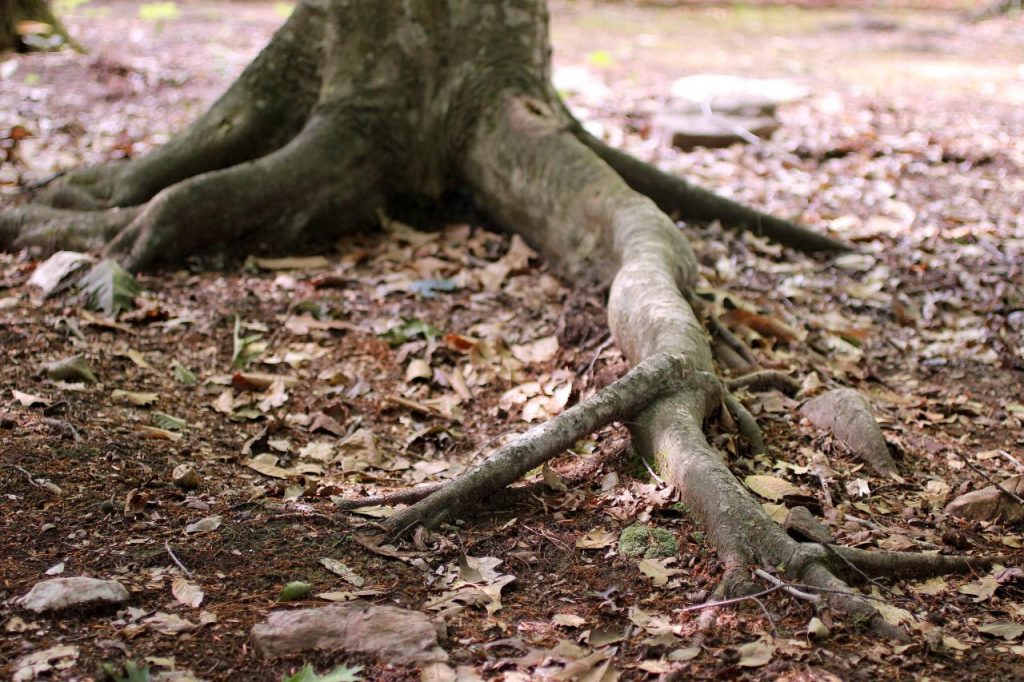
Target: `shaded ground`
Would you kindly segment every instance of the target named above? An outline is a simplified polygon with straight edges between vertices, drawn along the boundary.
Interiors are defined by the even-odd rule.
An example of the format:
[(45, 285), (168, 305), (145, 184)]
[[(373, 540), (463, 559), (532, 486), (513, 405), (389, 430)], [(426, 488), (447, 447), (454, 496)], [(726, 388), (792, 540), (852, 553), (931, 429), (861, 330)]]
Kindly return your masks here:
[[(777, 594), (725, 613), (698, 657), (680, 662), (699, 614), (679, 610), (702, 601), (720, 574), (701, 532), (629, 451), (624, 428), (609, 429), (554, 465), (567, 491), (535, 485), (461, 526), (424, 539), (398, 559), (369, 551), (358, 542), (373, 517), (334, 512), (331, 499), (453, 476), (480, 451), (620, 375), (625, 365), (606, 337), (600, 300), (570, 292), (522, 249), (467, 215), (440, 221), (426, 237), (392, 225), (392, 240), (360, 236), (339, 244), (325, 265), (278, 271), (280, 264), (203, 261), (177, 272), (144, 275), (141, 308), (114, 321), (83, 313), (71, 298), (37, 302), (25, 282), (36, 264), (27, 254), (0, 256), (0, 411), (0, 510), (0, 664), (60, 643), (79, 647), (78, 660), (61, 679), (87, 678), (101, 662), (149, 661), (155, 671), (175, 667), (205, 679), (277, 679), (311, 661), (320, 671), (342, 663), (366, 665), (367, 679), (417, 679), (418, 671), (359, 656), (313, 656), (265, 661), (254, 649), (248, 630), (272, 609), (285, 582), (305, 580), (319, 593), (366, 591), (366, 600), (443, 613), (452, 662), (492, 679), (533, 679), (562, 669), (557, 656), (526, 658), (570, 639), (586, 650), (615, 650), (609, 667), (628, 680), (657, 676), (777, 679), (1018, 678), (1023, 647), (978, 632), (993, 621), (1024, 621), (1024, 589), (1013, 572), (985, 594), (986, 575), (895, 586), (891, 599), (915, 618), (911, 646), (874, 641), (838, 622), (824, 643), (806, 636), (811, 607)], [(721, 441), (739, 475), (778, 475), (803, 490), (782, 503), (811, 506), (842, 543), (865, 547), (1020, 554), (1020, 529), (950, 520), (940, 510), (956, 494), (988, 485), (975, 468), (997, 479), (1024, 471), (1024, 296), (1022, 292), (1024, 172), (1024, 24), (1010, 17), (968, 28), (941, 14), (887, 14), (888, 29), (848, 12), (663, 10), (556, 5), (554, 35), (559, 65), (585, 66), (590, 76), (571, 83), (573, 105), (613, 142), (772, 212), (826, 226), (862, 245), (865, 253), (821, 264), (752, 239), (686, 228), (704, 264), (704, 288), (726, 310), (738, 304), (752, 313), (725, 315), (766, 365), (803, 376), (808, 395), (833, 380), (870, 394), (902, 467), (903, 482), (879, 480), (797, 418), (797, 403), (775, 392), (744, 395), (769, 435), (768, 456), (748, 457), (739, 442)], [(273, 6), (185, 4), (178, 19), (145, 23), (133, 3), (79, 8), (67, 24), (93, 54), (0, 58), (0, 134), (20, 125), (35, 136), (6, 146), (0, 189), (10, 203), (27, 187), (66, 167), (146, 153), (198, 113), (247, 62), (282, 18)], [(794, 77), (812, 88), (811, 98), (782, 110), (783, 127), (766, 145), (682, 154), (670, 150), (648, 123), (676, 77), (705, 71)], [(131, 589), (133, 610), (37, 618), (15, 613), (11, 602), (61, 563), (64, 574), (117, 578)], [(662, 587), (613, 550), (620, 529), (648, 518), (679, 540), (678, 574)], [(516, 577), (490, 609), (449, 601), (461, 555), (502, 558), (498, 571)], [(48, 382), (39, 372), (44, 362), (84, 354), (103, 383), (82, 389)], [(290, 378), (286, 386), (231, 372), (235, 317), (267, 346), (244, 371)], [(170, 583), (179, 574), (172, 551), (207, 595), (198, 609), (175, 602)], [(177, 635), (160, 634), (143, 621), (158, 611), (213, 622)], [(740, 646), (769, 637), (775, 653), (763, 667), (740, 666)], [(203, 483), (191, 493), (172, 485), (172, 470), (180, 463), (194, 466)], [(327, 557), (341, 560), (365, 582), (357, 587), (317, 563)], [(115, 390), (156, 393), (155, 405), (136, 407), (111, 396)], [(157, 411), (188, 422), (181, 432), (160, 431)], [(53, 401), (48, 408), (22, 406), (12, 389)], [(214, 532), (185, 533), (186, 524), (220, 516)], [(198, 376), (197, 386), (183, 386), (171, 367), (176, 362)]]

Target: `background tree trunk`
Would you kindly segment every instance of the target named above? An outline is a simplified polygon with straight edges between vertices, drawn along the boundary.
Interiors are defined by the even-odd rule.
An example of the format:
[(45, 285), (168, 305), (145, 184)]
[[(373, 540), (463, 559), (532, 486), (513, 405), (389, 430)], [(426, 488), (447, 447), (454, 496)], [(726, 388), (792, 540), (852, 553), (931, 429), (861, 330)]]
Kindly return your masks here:
[[(80, 44), (71, 38), (63, 24), (53, 13), (45, 0), (0, 0), (0, 52), (12, 50), (29, 51), (36, 48), (24, 41), (26, 22), (37, 22), (49, 26), (49, 34), (60, 36), (64, 43), (79, 51), (84, 51)], [(31, 33), (36, 31), (26, 31)]]

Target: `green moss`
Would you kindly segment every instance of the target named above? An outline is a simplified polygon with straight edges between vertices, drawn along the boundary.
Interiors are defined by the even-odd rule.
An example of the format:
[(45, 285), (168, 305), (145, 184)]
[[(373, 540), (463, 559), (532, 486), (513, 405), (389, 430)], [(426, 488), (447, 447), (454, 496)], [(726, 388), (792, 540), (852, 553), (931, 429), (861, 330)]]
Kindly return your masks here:
[(650, 558), (675, 556), (679, 550), (678, 542), (670, 532), (660, 528), (649, 528), (643, 524), (634, 524), (623, 529), (620, 534), (618, 552), (621, 556)]

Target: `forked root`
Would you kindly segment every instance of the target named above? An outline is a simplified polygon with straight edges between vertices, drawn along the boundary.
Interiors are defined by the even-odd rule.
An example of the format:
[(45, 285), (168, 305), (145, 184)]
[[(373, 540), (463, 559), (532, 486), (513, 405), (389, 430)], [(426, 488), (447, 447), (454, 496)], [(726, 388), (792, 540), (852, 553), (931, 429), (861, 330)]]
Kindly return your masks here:
[(143, 204), (165, 189), (198, 175), (227, 168), (262, 157), (280, 148), (297, 135), (309, 118), (317, 101), (322, 63), (323, 7), (317, 3), (299, 3), (285, 24), (243, 73), (214, 105), (186, 129), (145, 157), (72, 171), (56, 180), (37, 195), (36, 203), (59, 208), (89, 211)]
[(577, 441), (613, 421), (630, 419), (657, 397), (680, 391), (697, 384), (707, 384), (710, 391), (718, 380), (706, 373), (692, 371), (686, 358), (665, 354), (652, 356), (638, 365), (624, 377), (593, 396), (531, 430), (512, 442), (500, 448), (479, 465), (406, 509), (388, 518), (385, 525), (397, 536), (419, 526), (435, 528), (446, 519), (457, 517), (469, 507), (499, 491), (570, 447)]
[[(508, 445), (471, 472), (389, 519), (388, 528), (395, 534), (406, 533), (419, 524), (434, 525), (556, 455), (585, 434), (611, 420), (632, 419), (634, 440), (642, 454), (653, 457), (661, 475), (679, 490), (681, 500), (704, 527), (729, 576), (738, 576), (757, 566), (783, 567), (783, 578), (821, 591), (821, 602), (887, 636), (900, 636), (869, 601), (836, 576), (844, 570), (825, 548), (798, 544), (769, 517), (729, 470), (722, 456), (709, 446), (703, 431), (704, 421), (722, 406), (722, 384), (712, 373), (711, 352), (700, 322), (685, 299), (697, 273), (695, 256), (669, 219), (645, 198), (638, 195), (573, 136), (544, 102), (512, 93), (502, 103), (495, 117), (482, 122), (468, 152), (465, 172), (485, 210), (496, 221), (520, 233), (564, 271), (577, 276), (594, 273), (594, 264), (617, 264), (610, 275), (609, 322), (617, 343), (635, 367), (624, 379)], [(755, 444), (761, 434), (747, 413), (733, 401), (732, 412)], [(969, 558), (928, 559), (929, 567), (960, 571), (973, 564)], [(721, 592), (742, 588), (748, 581), (730, 579)], [(848, 555), (850, 564), (871, 564), (857, 552)], [(763, 375), (757, 380), (780, 384), (778, 377)]]
[[(262, 241), (279, 249), (301, 240), (311, 226), (322, 227), (328, 217), (334, 231), (360, 223), (377, 204), (377, 169), (369, 162), (370, 146), (363, 138), (348, 133), (346, 126), (313, 118), (300, 134), (279, 150), (253, 161), (189, 178), (166, 189), (142, 207), (101, 211), (73, 211), (34, 206), (3, 214), (0, 224), (0, 240), (11, 235), (14, 247), (35, 246), (50, 251), (57, 248), (104, 249), (105, 256), (118, 259), (126, 268), (137, 271), (157, 262), (172, 262), (216, 245), (229, 245), (244, 239), (249, 250), (258, 249)], [(325, 229), (318, 237), (331, 236)], [(308, 169), (318, 169), (314, 177)]]

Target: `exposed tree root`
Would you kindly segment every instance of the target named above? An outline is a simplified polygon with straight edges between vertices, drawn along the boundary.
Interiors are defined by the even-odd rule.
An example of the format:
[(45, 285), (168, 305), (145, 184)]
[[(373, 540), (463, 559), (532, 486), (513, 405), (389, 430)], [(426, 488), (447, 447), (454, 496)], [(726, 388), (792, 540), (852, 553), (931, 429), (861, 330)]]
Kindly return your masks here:
[(578, 125), (573, 128), (579, 139), (592, 149), (607, 163), (636, 191), (651, 198), (665, 212), (683, 220), (708, 223), (718, 221), (726, 228), (749, 231), (803, 252), (838, 253), (849, 251), (853, 248), (849, 243), (808, 229), (795, 223), (759, 212), (691, 184), (681, 178), (664, 172), (604, 143)]
[[(452, 186), (469, 188), (482, 211), (500, 226), (520, 234), (577, 286), (609, 286), (608, 316), (612, 336), (634, 369), (618, 382), (498, 450), (483, 463), (388, 519), (385, 527), (397, 534), (452, 518), (611, 421), (631, 420), (634, 442), (702, 525), (726, 572), (719, 597), (754, 589), (748, 575), (756, 567), (780, 568), (780, 579), (821, 590), (821, 602), (888, 635), (896, 634), (867, 599), (853, 591), (837, 576), (856, 574), (899, 576), (968, 570), (982, 562), (961, 558), (866, 553), (797, 542), (765, 514), (704, 435), (705, 422), (725, 406), (745, 437), (758, 451), (765, 447), (755, 420), (714, 375), (711, 347), (690, 302), (699, 269), (691, 247), (667, 213), (749, 230), (806, 251), (843, 252), (848, 244), (723, 199), (610, 148), (582, 131), (547, 82), (550, 53), (543, 0), (512, 0), (451, 3), (417, 0), (398, 3), (303, 0), (287, 24), (221, 100), (183, 135), (146, 160), (70, 174), (45, 193), (44, 201), (78, 210), (27, 206), (0, 217), (0, 246), (95, 248), (104, 242), (106, 253), (137, 269), (223, 245), (282, 249), (307, 237), (327, 237), (360, 220), (391, 198), (412, 194), (433, 199)], [(758, 373), (735, 379), (734, 386), (795, 388), (777, 374)], [(748, 371), (757, 365), (751, 351), (727, 333), (716, 339)]]
[(761, 391), (775, 389), (789, 395), (794, 395), (799, 392), (801, 385), (797, 380), (784, 373), (774, 370), (760, 370), (731, 379), (726, 382), (728, 389), (733, 391), (745, 388), (755, 391)]

